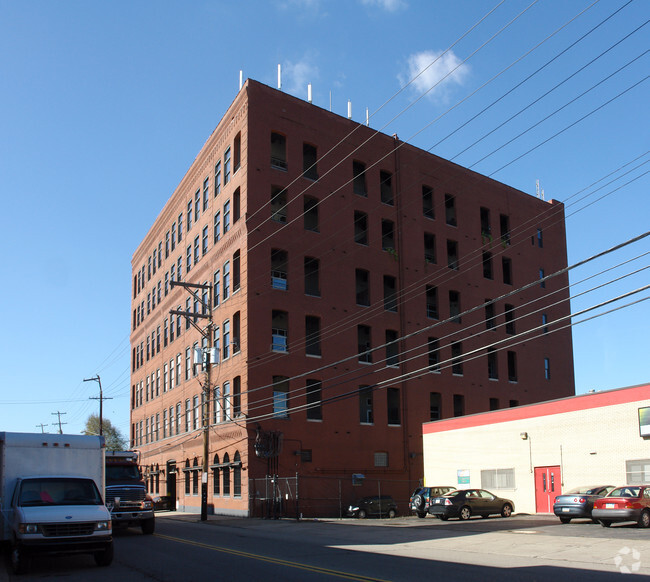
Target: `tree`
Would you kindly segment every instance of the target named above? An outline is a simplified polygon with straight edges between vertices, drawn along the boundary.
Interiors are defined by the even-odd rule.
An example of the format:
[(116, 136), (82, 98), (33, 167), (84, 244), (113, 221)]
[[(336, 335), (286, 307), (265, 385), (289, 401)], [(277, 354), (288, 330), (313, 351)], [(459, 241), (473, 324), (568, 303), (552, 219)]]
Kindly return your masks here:
[[(103, 418), (102, 425), (102, 432), (105, 439), (106, 447), (107, 450), (125, 450), (128, 445), (128, 441), (121, 433), (107, 418)], [(99, 435), (100, 431), (100, 427), (99, 416), (95, 414), (91, 414), (87, 420), (85, 429), (81, 434), (90, 435)]]

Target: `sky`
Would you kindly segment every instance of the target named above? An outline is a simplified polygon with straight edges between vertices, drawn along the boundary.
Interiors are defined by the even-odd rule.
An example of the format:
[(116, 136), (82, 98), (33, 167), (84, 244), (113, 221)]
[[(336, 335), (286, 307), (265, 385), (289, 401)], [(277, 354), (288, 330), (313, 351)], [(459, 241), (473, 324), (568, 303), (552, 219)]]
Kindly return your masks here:
[[(0, 350), (0, 431), (81, 433), (89, 415), (98, 412), (99, 382), (85, 380), (100, 375), (105, 415), (126, 437), (129, 433), (131, 256), (239, 90), (240, 74), (277, 88), (277, 66), (282, 66), (282, 90), (305, 100), (311, 83), (314, 104), (346, 117), (350, 101), (353, 119), (372, 127), (528, 193), (565, 202), (569, 266), (650, 231), (648, 92), (650, 3), (645, 0), (456, 0), (447, 3), (428, 0), (250, 0), (246, 2), (145, 0), (78, 1), (0, 0), (0, 192), (4, 214), (1, 239), (3, 261)], [(576, 393), (649, 383), (648, 330), (650, 311), (648, 270), (649, 236), (569, 271), (574, 315), (629, 292), (634, 295), (574, 317), (573, 337)]]

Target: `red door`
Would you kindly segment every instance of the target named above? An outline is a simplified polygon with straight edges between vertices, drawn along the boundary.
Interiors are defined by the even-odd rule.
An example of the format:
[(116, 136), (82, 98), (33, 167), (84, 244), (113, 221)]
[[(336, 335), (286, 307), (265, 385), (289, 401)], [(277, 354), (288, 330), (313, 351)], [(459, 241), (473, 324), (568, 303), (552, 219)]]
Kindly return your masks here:
[(557, 495), (561, 494), (561, 478), (559, 465), (549, 467), (535, 467), (535, 486), (536, 512), (541, 513), (552, 513), (554, 500)]

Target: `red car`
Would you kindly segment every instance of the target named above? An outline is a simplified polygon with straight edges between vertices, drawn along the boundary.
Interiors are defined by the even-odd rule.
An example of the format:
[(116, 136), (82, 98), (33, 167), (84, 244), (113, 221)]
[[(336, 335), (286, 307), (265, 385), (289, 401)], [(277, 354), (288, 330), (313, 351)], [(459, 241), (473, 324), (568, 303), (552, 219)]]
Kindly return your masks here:
[(641, 527), (646, 528), (650, 527), (650, 485), (628, 485), (613, 489), (607, 496), (597, 499), (594, 503), (592, 518), (600, 522), (603, 527), (609, 527), (612, 522), (635, 521)]

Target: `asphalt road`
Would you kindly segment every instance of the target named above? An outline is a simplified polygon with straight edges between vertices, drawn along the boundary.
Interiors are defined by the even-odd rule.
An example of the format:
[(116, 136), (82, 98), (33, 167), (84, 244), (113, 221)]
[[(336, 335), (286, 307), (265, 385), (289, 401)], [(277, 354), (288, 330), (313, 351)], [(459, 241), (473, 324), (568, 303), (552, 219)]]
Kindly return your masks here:
[(301, 521), (244, 519), (210, 516), (208, 522), (202, 523), (194, 515), (159, 512), (154, 536), (144, 536), (136, 529), (117, 531), (115, 535), (115, 560), (109, 568), (98, 568), (90, 556), (44, 557), (34, 562), (30, 574), (19, 577), (11, 574), (7, 551), (0, 566), (0, 582), (52, 579), (71, 581), (114, 582), (221, 580), (273, 580), (294, 581), (315, 580), (404, 581), (421, 580), (540, 581), (549, 580), (598, 582), (617, 578), (628, 572), (650, 579), (650, 530), (629, 526), (605, 528), (582, 519), (563, 526), (556, 517), (518, 515), (508, 519), (498, 518), (443, 522), (432, 518), (403, 517), (391, 520), (307, 520)]

